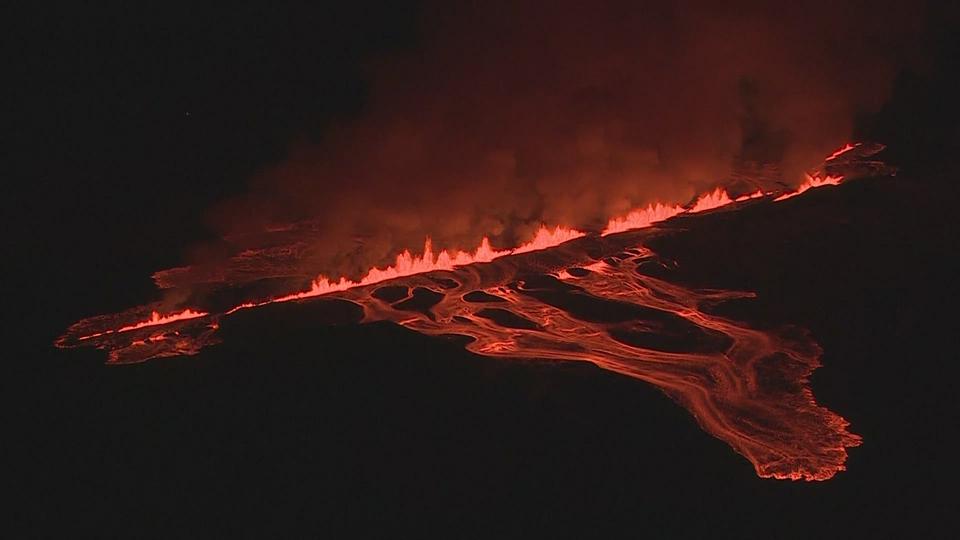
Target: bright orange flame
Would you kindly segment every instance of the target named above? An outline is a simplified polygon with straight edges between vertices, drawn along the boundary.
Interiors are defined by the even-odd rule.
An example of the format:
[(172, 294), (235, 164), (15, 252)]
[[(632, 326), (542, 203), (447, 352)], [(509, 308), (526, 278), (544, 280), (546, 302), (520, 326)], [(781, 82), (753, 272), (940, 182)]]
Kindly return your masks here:
[[(521, 280), (522, 265), (502, 264), (496, 272), (456, 272), (453, 288), (445, 288), (438, 302), (422, 313), (375, 300), (374, 287), (351, 292), (350, 299), (364, 307), (364, 321), (388, 320), (428, 335), (458, 334), (474, 338), (465, 347), (479, 354), (501, 357), (588, 361), (610, 371), (639, 379), (660, 387), (695, 415), (703, 429), (726, 442), (752, 462), (759, 476), (784, 479), (827, 480), (846, 467), (847, 449), (861, 444), (861, 437), (848, 431), (848, 421), (816, 403), (807, 384), (809, 374), (819, 366), (820, 349), (811, 341), (784, 338), (701, 310), (700, 304), (754, 296), (747, 292), (693, 290), (658, 279), (640, 270), (656, 255), (638, 240), (619, 257), (597, 260), (585, 244), (565, 250), (571, 264), (596, 261), (560, 269), (550, 273), (570, 288)], [(358, 281), (317, 276), (308, 290), (258, 302), (247, 302), (233, 307), (224, 314), (265, 304), (308, 298), (380, 282), (550, 248), (585, 235), (571, 228), (541, 226), (531, 241), (512, 249), (496, 250), (485, 237), (473, 252), (443, 250), (435, 255), (428, 237), (419, 256), (405, 249), (391, 266), (371, 269)], [(74, 341), (109, 335), (111, 339), (92, 343), (110, 351), (110, 363), (127, 363), (165, 356), (197, 354), (219, 326), (217, 317), (192, 324), (189, 332), (156, 330), (118, 338), (114, 334), (207, 316), (205, 312), (187, 309), (165, 315), (153, 310), (149, 319), (76, 339), (76, 332), (91, 328), (84, 320), (74, 325), (56, 344), (61, 347), (78, 346)], [(720, 187), (701, 196), (687, 208), (679, 204), (653, 204), (609, 221), (603, 235), (647, 227), (680, 214), (703, 212), (756, 198), (777, 195), (778, 202), (820, 186), (840, 184), (842, 176), (808, 176), (796, 191), (783, 194), (760, 190), (734, 198)], [(564, 294), (602, 310), (609, 302), (643, 308), (633, 321), (588, 320), (565, 309)], [(465, 293), (479, 291), (498, 298), (498, 308), (467, 300)], [(409, 291), (423, 281), (415, 278), (395, 282)], [(858, 146), (848, 144), (830, 156), (828, 161)], [(783, 356), (789, 362), (767, 362)]]
[(652, 204), (644, 208), (635, 210), (623, 217), (610, 219), (602, 235), (607, 235), (622, 232), (629, 230), (648, 227), (653, 224), (667, 219), (685, 211), (681, 206), (677, 205), (670, 206), (659, 203), (654, 205)]
[(762, 197), (766, 195), (766, 193), (759, 189), (757, 191), (752, 193), (743, 195), (736, 198), (733, 202), (740, 202), (748, 200)]
[(810, 189), (828, 185), (837, 185), (842, 182), (843, 178), (842, 176), (829, 176), (823, 177), (806, 175), (806, 180), (800, 185), (796, 191), (789, 193), (782, 194), (773, 201), (775, 202), (780, 201), (794, 197), (803, 193)]
[(850, 144), (852, 143), (847, 143), (841, 148), (836, 151), (826, 158), (825, 161), (830, 161), (851, 150), (855, 148), (862, 143)]
[[(443, 250), (434, 257), (430, 238), (426, 238), (422, 255), (414, 255), (407, 249), (398, 255), (394, 264), (385, 268), (371, 268), (366, 275), (356, 282), (343, 277), (336, 281), (319, 274), (308, 290), (262, 301), (242, 303), (226, 311), (228, 315), (240, 310), (275, 303), (314, 297), (411, 275), (438, 270), (449, 270), (457, 266), (486, 262), (508, 255), (525, 253), (550, 248), (585, 235), (582, 231), (558, 225), (552, 230), (542, 224), (532, 240), (513, 249), (499, 250), (493, 248), (485, 236), (478, 247), (472, 252)], [(685, 208), (678, 204), (655, 203), (643, 208), (634, 210), (625, 216), (610, 219), (602, 236), (646, 227), (680, 214), (701, 212), (718, 208), (734, 203), (772, 194), (761, 190), (732, 199), (722, 187), (698, 197), (692, 208)], [(108, 334), (122, 332), (205, 316), (209, 313), (187, 309), (180, 312), (164, 315), (153, 312), (150, 319), (117, 329), (93, 334), (77, 338), (83, 340)], [(796, 191), (780, 195), (774, 201), (780, 201), (800, 194), (815, 187), (838, 184), (843, 180), (843, 176), (828, 176), (824, 178), (807, 175), (806, 180)], [(860, 145), (848, 143), (828, 157), (827, 162)]]
[(183, 311), (166, 315), (161, 315), (157, 312), (153, 311), (149, 320), (122, 327), (116, 330), (116, 332), (122, 332), (139, 329), (144, 327), (160, 325), (182, 320), (187, 320), (202, 317), (208, 315), (208, 313), (195, 311), (191, 309), (185, 309)]
[(153, 311), (149, 319), (145, 321), (142, 321), (116, 329), (89, 335), (77, 338), (81, 340), (102, 336), (108, 334), (126, 332), (152, 326), (164, 325), (170, 323), (178, 321), (193, 319), (209, 315), (209, 313), (197, 311), (188, 308), (182, 311), (173, 313), (166, 315), (161, 315), (158, 311)]
[(712, 192), (705, 194), (698, 199), (693, 207), (688, 211), (691, 213), (695, 213), (713, 209), (728, 205), (734, 202), (722, 188), (717, 188)]
[(625, 216), (610, 219), (602, 234), (604, 236), (629, 230), (649, 227), (653, 224), (683, 213), (696, 213), (721, 207), (732, 203), (740, 202), (768, 195), (761, 190), (732, 199), (726, 191), (721, 188), (718, 188), (698, 198), (693, 207), (687, 209), (678, 204), (667, 205), (662, 203), (651, 204), (644, 208), (634, 210)]
[(342, 277), (337, 282), (320, 274), (313, 282), (309, 290), (295, 293), (258, 303), (246, 303), (229, 310), (227, 314), (243, 309), (271, 303), (282, 302), (314, 297), (397, 278), (437, 270), (449, 270), (457, 266), (491, 261), (502, 256), (524, 253), (550, 248), (585, 235), (583, 232), (560, 226), (550, 229), (545, 226), (541, 226), (532, 240), (511, 250), (497, 250), (492, 247), (488, 238), (484, 237), (476, 250), (472, 253), (457, 250), (451, 253), (444, 249), (434, 257), (431, 239), (426, 238), (422, 255), (412, 255), (409, 250), (405, 250), (397, 256), (395, 264), (382, 269), (372, 268), (359, 282)]
[(518, 247), (511, 252), (511, 254), (517, 254), (546, 249), (586, 235), (582, 232), (572, 229), (560, 226), (555, 227), (552, 231), (545, 226), (541, 226), (533, 239), (529, 242)]

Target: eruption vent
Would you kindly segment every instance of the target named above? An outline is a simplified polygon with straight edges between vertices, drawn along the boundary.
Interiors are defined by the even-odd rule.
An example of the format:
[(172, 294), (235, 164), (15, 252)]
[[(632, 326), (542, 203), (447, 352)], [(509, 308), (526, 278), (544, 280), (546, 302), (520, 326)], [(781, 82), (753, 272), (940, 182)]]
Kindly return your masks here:
[[(687, 205), (658, 203), (609, 220), (603, 233), (587, 233), (561, 226), (540, 228), (529, 242), (512, 249), (495, 249), (486, 237), (474, 251), (434, 251), (429, 239), (419, 256), (403, 250), (390, 267), (369, 269), (360, 280), (317, 276), (307, 289), (260, 298), (242, 283), (225, 284), (247, 296), (227, 306), (214, 290), (191, 307), (180, 306), (164, 315), (153, 305), (78, 321), (56, 342), (59, 347), (93, 346), (109, 351), (109, 364), (135, 363), (161, 357), (193, 354), (216, 342), (221, 319), (238, 311), (268, 304), (322, 297), (355, 304), (363, 311), (363, 321), (387, 320), (428, 335), (458, 334), (472, 339), (466, 348), (478, 354), (502, 358), (582, 361), (653, 384), (690, 411), (705, 430), (725, 442), (752, 462), (759, 476), (783, 479), (826, 480), (843, 470), (848, 448), (860, 444), (860, 437), (847, 431), (847, 421), (816, 403), (807, 384), (810, 373), (819, 366), (820, 348), (799, 328), (764, 331), (712, 314), (709, 307), (725, 300), (754, 296), (750, 292), (693, 290), (654, 276), (652, 269), (667, 267), (644, 243), (661, 230), (651, 225), (681, 215), (733, 210), (752, 204), (775, 204), (821, 186), (834, 185), (852, 177), (893, 171), (870, 157), (884, 148), (876, 144), (847, 145), (830, 156), (797, 190), (758, 191), (732, 196), (723, 187), (707, 192)], [(275, 275), (265, 266), (264, 278)]]

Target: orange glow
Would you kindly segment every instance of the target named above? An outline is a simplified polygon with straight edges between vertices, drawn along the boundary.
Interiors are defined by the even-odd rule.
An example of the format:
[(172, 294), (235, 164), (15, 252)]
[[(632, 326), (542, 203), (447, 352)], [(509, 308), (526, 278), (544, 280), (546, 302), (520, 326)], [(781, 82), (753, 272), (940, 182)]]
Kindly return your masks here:
[[(338, 297), (363, 307), (364, 321), (387, 320), (427, 335), (459, 334), (474, 338), (466, 347), (477, 354), (496, 357), (583, 361), (655, 385), (688, 409), (707, 432), (722, 440), (753, 463), (758, 476), (783, 479), (826, 480), (845, 469), (846, 449), (860, 444), (860, 437), (847, 431), (847, 420), (817, 404), (807, 384), (809, 374), (819, 365), (820, 348), (806, 337), (787, 337), (701, 311), (700, 306), (753, 295), (734, 291), (688, 289), (647, 275), (644, 268), (656, 255), (629, 235), (608, 239), (590, 249), (575, 245), (550, 255), (550, 275), (530, 278), (525, 257), (509, 263), (497, 259), (551, 248), (586, 235), (572, 228), (540, 226), (532, 240), (512, 249), (495, 249), (486, 236), (473, 251), (443, 250), (436, 254), (428, 237), (420, 254), (402, 251), (391, 266), (370, 269), (360, 280), (317, 276), (308, 289), (264, 300), (246, 301), (216, 314), (190, 308), (164, 315), (154, 310), (147, 320), (136, 320), (147, 309), (78, 321), (55, 344), (61, 348), (90, 344), (109, 351), (110, 364), (131, 363), (160, 357), (195, 354), (218, 339), (215, 335), (221, 317), (259, 306), (337, 293)], [(649, 227), (678, 215), (703, 212), (762, 197), (782, 201), (817, 187), (842, 183), (844, 177), (811, 175), (793, 192), (759, 190), (734, 198), (722, 187), (701, 195), (690, 205), (655, 203), (610, 220), (600, 236)], [(408, 291), (426, 287), (441, 297), (427, 312), (413, 311), (375, 297), (373, 284), (387, 281)], [(452, 284), (439, 290), (432, 278), (421, 274), (438, 271)], [(493, 304), (467, 300), (468, 294), (480, 292), (499, 299)], [(859, 146), (849, 143), (827, 158), (827, 162)], [(175, 332), (159, 329), (139, 331), (181, 321)], [(487, 262), (496, 265), (489, 273), (468, 265)], [(765, 388), (768, 380), (790, 382)], [(531, 268), (543, 273), (541, 262)], [(598, 245), (607, 253), (593, 253)], [(578, 311), (591, 304), (595, 310)], [(771, 361), (788, 357), (789, 363)], [(569, 295), (570, 302), (557, 301)]]
[[(559, 225), (551, 229), (542, 224), (532, 240), (513, 249), (499, 250), (492, 247), (488, 238), (484, 237), (478, 247), (472, 252), (443, 250), (434, 255), (430, 238), (425, 239), (422, 255), (414, 255), (408, 250), (404, 250), (397, 256), (394, 264), (385, 268), (372, 268), (360, 279), (356, 281), (341, 277), (335, 280), (320, 274), (313, 280), (309, 289), (258, 302), (244, 302), (224, 312), (226, 316), (241, 310), (269, 304), (315, 297), (398, 278), (438, 270), (450, 270), (458, 266), (492, 261), (500, 257), (545, 249), (585, 236), (583, 232)], [(680, 214), (693, 214), (772, 194), (761, 190), (732, 199), (724, 188), (718, 188), (701, 195), (689, 209), (679, 204), (656, 203), (632, 211), (625, 216), (612, 218), (600, 235), (604, 236), (635, 229), (645, 228)], [(154, 312), (149, 320), (122, 327), (118, 329), (86, 335), (77, 339), (84, 340), (110, 334), (209, 315), (207, 313), (187, 309), (181, 312), (165, 315)], [(824, 178), (807, 175), (804, 183), (794, 192), (782, 194), (775, 201), (787, 199), (819, 186), (839, 184), (843, 178), (839, 176), (828, 176)], [(859, 143), (846, 145), (829, 156), (828, 161), (858, 146)]]
[(431, 240), (426, 238), (422, 255), (416, 256), (405, 250), (397, 256), (395, 264), (383, 269), (374, 268), (358, 281), (349, 280), (343, 276), (335, 282), (324, 276), (320, 275), (313, 281), (310, 290), (276, 298), (269, 302), (281, 302), (313, 297), (411, 275), (438, 270), (449, 270), (459, 266), (490, 261), (503, 256), (545, 249), (584, 236), (582, 232), (558, 226), (552, 231), (542, 225), (532, 240), (512, 250), (497, 250), (491, 247), (489, 239), (485, 237), (473, 253), (458, 251), (450, 252), (443, 250), (434, 257)]
[(826, 158), (825, 161), (830, 161), (851, 150), (855, 148), (862, 143), (854, 143), (856, 144), (847, 143), (841, 148), (836, 151)]
[(634, 210), (625, 216), (612, 218), (608, 223), (602, 234), (604, 236), (634, 229), (645, 228), (680, 214), (701, 212), (725, 206), (736, 202), (740, 202), (765, 196), (768, 194), (761, 190), (732, 199), (726, 191), (721, 188), (718, 188), (699, 197), (693, 206), (687, 209), (678, 204), (669, 205), (660, 203), (652, 204), (644, 208)]
[(667, 219), (685, 211), (685, 209), (678, 205), (669, 206), (659, 203), (641, 209), (635, 210), (623, 217), (611, 219), (602, 234), (607, 235), (622, 232), (629, 230), (648, 227), (653, 224)]
[[(354, 289), (342, 297), (365, 308), (365, 321), (390, 321), (426, 335), (462, 335), (472, 338), (465, 347), (476, 354), (500, 358), (590, 362), (601, 368), (655, 385), (692, 413), (702, 428), (748, 459), (760, 477), (799, 480), (827, 480), (846, 468), (847, 448), (860, 445), (861, 437), (847, 431), (848, 421), (816, 403), (806, 383), (810, 373), (819, 366), (820, 348), (805, 336), (785, 336), (712, 314), (702, 305), (754, 296), (746, 292), (691, 289), (645, 275), (640, 268), (656, 254), (647, 248), (634, 244), (612, 258), (591, 262), (592, 257), (578, 252), (576, 263), (528, 282), (517, 269), (505, 264), (489, 274), (473, 272), (467, 267), (443, 275), (458, 285), (438, 292), (442, 298), (425, 313), (411, 311), (377, 300), (373, 288)], [(410, 275), (392, 284), (410, 289), (430, 286), (428, 280)], [(479, 291), (496, 303), (466, 301), (465, 294)], [(630, 317), (622, 313), (629, 309), (637, 310)], [(610, 317), (610, 309), (622, 314)]]
[(753, 199), (762, 197), (768, 194), (759, 189), (752, 193), (740, 196), (735, 199), (734, 202), (740, 202)]
[(542, 225), (537, 232), (533, 240), (514, 249), (511, 254), (518, 254), (545, 249), (556, 246), (562, 243), (585, 236), (582, 232), (572, 229), (558, 226), (551, 230)]
[(722, 188), (718, 188), (713, 191), (703, 195), (698, 199), (693, 207), (688, 211), (691, 213), (695, 213), (713, 209), (728, 205), (734, 202)]
[(154, 342), (163, 341), (167, 339), (162, 333), (158, 335), (149, 336), (142, 340), (135, 340), (131, 342), (131, 346), (141, 346), (150, 343)]
[(109, 334), (126, 332), (143, 328), (148, 327), (168, 324), (173, 322), (193, 319), (209, 315), (209, 313), (197, 311), (188, 308), (182, 311), (173, 313), (166, 315), (162, 315), (156, 311), (152, 311), (150, 318), (145, 321), (141, 321), (115, 329), (83, 336), (77, 339), (84, 340)]
[(844, 177), (840, 176), (829, 176), (823, 177), (806, 175), (806, 180), (800, 185), (796, 191), (783, 194), (776, 198), (774, 202), (780, 201), (794, 197), (814, 188), (829, 185), (837, 185), (841, 183)]
[(406, 276), (439, 270), (450, 270), (458, 266), (492, 261), (497, 258), (508, 255), (525, 253), (550, 248), (571, 240), (585, 236), (583, 232), (559, 226), (551, 230), (545, 226), (541, 226), (532, 240), (513, 249), (497, 250), (492, 247), (488, 238), (484, 237), (478, 247), (471, 253), (460, 251), (449, 252), (444, 249), (434, 256), (431, 238), (426, 238), (422, 255), (413, 255), (406, 249), (397, 256), (395, 264), (382, 269), (372, 268), (359, 282), (342, 277), (336, 282), (321, 274), (313, 281), (309, 290), (298, 292), (261, 302), (250, 302), (238, 305), (225, 313), (230, 314), (240, 310), (275, 303), (310, 298)]
[(157, 311), (152, 311), (150, 319), (130, 325), (119, 328), (115, 332), (122, 332), (139, 329), (144, 327), (162, 325), (177, 321), (187, 320), (202, 317), (208, 315), (208, 313), (196, 311), (190, 309), (186, 309), (180, 312), (173, 313), (166, 315), (160, 315)]

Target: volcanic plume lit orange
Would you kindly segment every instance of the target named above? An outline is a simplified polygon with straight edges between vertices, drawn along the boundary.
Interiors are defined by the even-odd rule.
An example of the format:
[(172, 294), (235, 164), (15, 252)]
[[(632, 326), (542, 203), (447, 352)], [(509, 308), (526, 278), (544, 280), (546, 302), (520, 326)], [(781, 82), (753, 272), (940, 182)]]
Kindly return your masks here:
[[(472, 252), (443, 250), (434, 257), (430, 238), (425, 239), (422, 255), (413, 255), (407, 248), (397, 255), (395, 264), (382, 269), (373, 267), (360, 279), (356, 281), (343, 277), (336, 281), (322, 275), (313, 280), (310, 289), (258, 302), (244, 302), (224, 312), (226, 316), (240, 310), (269, 304), (316, 297), (407, 276), (438, 270), (449, 270), (459, 266), (492, 261), (500, 257), (547, 249), (584, 236), (583, 232), (559, 225), (551, 229), (542, 224), (532, 240), (512, 249), (498, 250), (492, 247), (488, 238), (484, 237), (478, 247)], [(700, 196), (689, 209), (679, 204), (656, 203), (633, 211), (624, 216), (610, 219), (602, 235), (608, 235), (635, 229), (645, 228), (680, 214), (694, 214), (773, 194), (759, 190), (733, 199), (722, 187)], [(149, 319), (111, 330), (85, 335), (77, 339), (84, 340), (105, 335), (202, 317), (209, 313), (188, 309), (162, 316), (154, 310)], [(796, 191), (781, 194), (774, 200), (779, 201), (801, 194), (810, 189), (826, 185), (837, 185), (843, 180), (842, 176), (808, 176)], [(848, 143), (830, 155), (826, 161), (832, 160), (858, 146)]]

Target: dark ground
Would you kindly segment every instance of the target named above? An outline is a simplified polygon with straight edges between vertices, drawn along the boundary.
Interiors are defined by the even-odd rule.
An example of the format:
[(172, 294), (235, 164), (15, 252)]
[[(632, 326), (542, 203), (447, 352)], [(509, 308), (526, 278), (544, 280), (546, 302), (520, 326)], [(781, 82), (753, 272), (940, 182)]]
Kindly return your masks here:
[[(334, 327), (312, 324), (310, 303), (255, 310), (224, 324), (225, 342), (191, 358), (166, 359), (132, 367), (106, 368), (101, 351), (52, 349), (54, 337), (79, 317), (121, 309), (152, 298), (151, 271), (176, 264), (185, 245), (203, 236), (202, 209), (243, 185), (246, 175), (278, 157), (289, 140), (355, 108), (356, 57), (368, 49), (402, 46), (413, 38), (402, 32), (390, 34), (360, 13), (345, 11), (337, 17), (364, 23), (333, 26), (325, 16), (288, 29), (286, 19), (239, 18), (291, 41), (325, 39), (322, 76), (306, 82), (286, 78), (298, 65), (248, 62), (255, 47), (228, 55), (213, 70), (206, 57), (175, 46), (162, 24), (118, 28), (109, 20), (50, 18), (36, 28), (59, 45), (42, 63), (40, 103), (19, 135), (28, 145), (25, 182), (10, 208), (13, 260), (7, 311), (23, 325), (5, 340), (10, 373), (4, 449), (9, 449), (5, 530), (10, 537), (353, 536), (365, 534), (462, 537), (950, 537), (956, 535), (957, 344), (955, 287), (957, 147), (953, 40), (940, 41), (933, 72), (902, 74), (890, 106), (862, 122), (861, 135), (889, 144), (888, 160), (904, 168), (897, 178), (858, 181), (764, 208), (707, 217), (701, 225), (661, 241), (655, 249), (680, 263), (673, 279), (701, 285), (755, 290), (760, 298), (726, 308), (759, 324), (795, 323), (808, 328), (826, 351), (812, 384), (817, 400), (848, 419), (865, 444), (852, 450), (846, 471), (825, 484), (759, 480), (746, 460), (699, 429), (691, 416), (652, 387), (586, 365), (499, 361), (467, 354), (461, 347), (386, 324)], [(319, 92), (329, 98), (305, 112), (288, 92)], [(176, 39), (204, 47), (204, 31), (187, 29)], [(243, 92), (223, 92), (240, 71), (251, 77)], [(401, 13), (383, 15), (387, 29), (402, 27)], [(273, 93), (277, 79), (290, 81), (287, 95)]]

